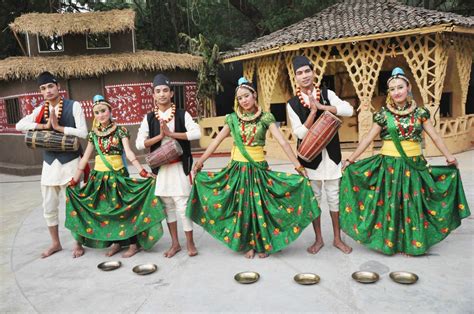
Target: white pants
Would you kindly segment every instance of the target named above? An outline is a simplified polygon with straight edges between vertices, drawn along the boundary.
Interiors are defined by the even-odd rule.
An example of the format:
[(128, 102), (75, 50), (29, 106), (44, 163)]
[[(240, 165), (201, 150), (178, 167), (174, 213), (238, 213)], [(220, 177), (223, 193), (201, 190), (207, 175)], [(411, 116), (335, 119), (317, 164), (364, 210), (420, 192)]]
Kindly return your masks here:
[(326, 193), (327, 203), (328, 201), (329, 210), (333, 212), (339, 212), (339, 196), (340, 182), (340, 178), (332, 180), (310, 180), (311, 184), (319, 205), (321, 202), (323, 184), (324, 185), (324, 189)]
[(185, 232), (193, 230), (193, 223), (191, 219), (186, 216), (186, 209), (188, 198), (188, 196), (170, 196), (166, 197), (161, 195), (160, 198), (164, 204), (167, 216), (166, 220), (168, 224), (177, 221), (177, 213), (181, 218), (181, 222), (183, 226), (183, 229)]
[(66, 185), (50, 186), (41, 185), (41, 189), (43, 200), (43, 214), (46, 221), (48, 227), (56, 226), (59, 224), (59, 220), (58, 215), (59, 211), (60, 201), (64, 202), (65, 196), (65, 191), (68, 185), (69, 184), (64, 184)]

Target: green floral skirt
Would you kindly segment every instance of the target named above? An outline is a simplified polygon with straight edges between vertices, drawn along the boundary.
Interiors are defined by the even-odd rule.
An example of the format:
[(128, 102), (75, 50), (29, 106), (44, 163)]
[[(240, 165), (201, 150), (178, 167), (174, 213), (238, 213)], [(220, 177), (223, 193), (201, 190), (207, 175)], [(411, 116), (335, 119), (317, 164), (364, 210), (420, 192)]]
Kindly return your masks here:
[(114, 172), (110, 171), (101, 172), (93, 170), (91, 176), (85, 186), (81, 188), (74, 188), (68, 187), (66, 191), (66, 228), (70, 229), (75, 239), (86, 246), (96, 248), (104, 248), (115, 242), (119, 242), (123, 245), (129, 244), (129, 239), (135, 236), (138, 244), (145, 249), (149, 249), (162, 237), (163, 233), (161, 222), (166, 216), (160, 200), (154, 195), (155, 179), (140, 179), (130, 178), (126, 169), (122, 169)]
[[(260, 169), (247, 162), (232, 161), (229, 165), (218, 172), (201, 172), (197, 174), (189, 200), (187, 210), (187, 216), (200, 225), (214, 237), (234, 251), (247, 251), (254, 248), (257, 252), (273, 253), (281, 250), (287, 246), (299, 236), (304, 228), (320, 215), (320, 210), (309, 180), (299, 175)], [(261, 164), (268, 168), (266, 161)]]
[[(341, 227), (350, 237), (371, 249), (390, 255), (400, 252), (412, 255), (420, 255), (425, 253), (430, 247), (444, 239), (453, 230), (461, 224), (461, 219), (468, 217), (470, 212), (463, 189), (459, 170), (453, 166), (431, 166), (422, 171), (418, 171), (409, 166), (402, 158), (379, 155), (375, 155), (351, 165), (344, 172), (341, 183), (340, 204), (340, 221)], [(412, 158), (418, 165), (427, 163), (422, 156)]]

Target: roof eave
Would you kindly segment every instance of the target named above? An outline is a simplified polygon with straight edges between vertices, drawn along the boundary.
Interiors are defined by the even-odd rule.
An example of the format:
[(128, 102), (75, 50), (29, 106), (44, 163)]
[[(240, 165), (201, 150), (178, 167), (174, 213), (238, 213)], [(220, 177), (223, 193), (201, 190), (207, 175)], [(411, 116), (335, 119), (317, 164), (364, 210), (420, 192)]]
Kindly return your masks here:
[(453, 25), (453, 23), (447, 23), (427, 27), (381, 33), (357, 36), (340, 38), (320, 41), (316, 41), (285, 45), (279, 47), (275, 47), (265, 50), (227, 58), (221, 60), (222, 63), (230, 63), (274, 54), (282, 52), (298, 50), (304, 48), (329, 45), (334, 45), (338, 44), (355, 42), (400, 36), (415, 35), (442, 32), (452, 32), (474, 34), (474, 28), (471, 28)]

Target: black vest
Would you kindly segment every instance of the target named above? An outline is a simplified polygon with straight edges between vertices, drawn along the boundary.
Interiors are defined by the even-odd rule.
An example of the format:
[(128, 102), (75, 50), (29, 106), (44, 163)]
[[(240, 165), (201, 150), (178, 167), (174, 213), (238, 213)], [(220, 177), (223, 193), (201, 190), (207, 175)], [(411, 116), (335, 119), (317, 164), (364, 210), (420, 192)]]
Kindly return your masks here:
[[(43, 159), (47, 164), (51, 165), (56, 158), (61, 164), (67, 163), (74, 159), (78, 158), (80, 155), (80, 150), (75, 151), (71, 152), (56, 152), (43, 150)], [(63, 103), (62, 112), (61, 116), (58, 122), (60, 126), (67, 127), (71, 127), (76, 128), (75, 120), (73, 114), (73, 107), (74, 101), (67, 99), (63, 99)], [(46, 121), (43, 114), (41, 123), (46, 123)]]
[[(333, 138), (326, 147), (329, 157), (338, 165), (342, 159), (339, 139), (338, 131)], [(300, 120), (303, 125), (310, 113), (310, 109), (303, 106), (297, 96), (293, 96), (288, 102), (293, 110), (298, 116)], [(298, 157), (299, 162), (305, 167), (312, 169), (317, 169), (319, 165), (322, 160), (322, 154), (318, 154), (313, 161), (307, 162)], [(321, 90), (321, 103), (324, 105), (330, 105), (328, 98), (328, 92), (327, 88), (322, 87)], [(322, 110), (318, 110), (316, 115), (315, 122), (323, 112)], [(299, 138), (297, 141), (297, 148), (299, 148), (301, 141)]]
[[(183, 154), (179, 157), (183, 164), (183, 169), (186, 176), (190, 173), (193, 162), (193, 158), (192, 158), (190, 141), (186, 140), (177, 140), (183, 149)], [(156, 119), (154, 111), (147, 114), (147, 120), (149, 128), (149, 137), (151, 138), (156, 136), (160, 134), (160, 122)], [(175, 125), (175, 132), (186, 132), (185, 121), (185, 110), (177, 108), (174, 119)], [(161, 146), (161, 141), (150, 147), (150, 152), (154, 151)], [(159, 167), (151, 169), (153, 173), (156, 174), (158, 173)]]

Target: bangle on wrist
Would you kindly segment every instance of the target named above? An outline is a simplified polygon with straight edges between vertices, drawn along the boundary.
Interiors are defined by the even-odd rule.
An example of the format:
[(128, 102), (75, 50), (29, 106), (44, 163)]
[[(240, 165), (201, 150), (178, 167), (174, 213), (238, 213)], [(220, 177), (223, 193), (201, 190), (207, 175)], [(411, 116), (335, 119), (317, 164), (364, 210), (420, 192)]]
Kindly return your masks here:
[(448, 165), (455, 164), (457, 161), (458, 160), (454, 157), (452, 161), (448, 161), (448, 159), (446, 159), (446, 162)]
[(76, 186), (77, 184), (77, 182), (73, 179), (75, 178), (71, 178), (70, 183), (69, 181), (70, 186)]
[(146, 178), (148, 176), (148, 172), (144, 169), (142, 169), (139, 174), (141, 177)]
[(346, 160), (349, 164), (353, 164), (356, 162), (354, 161), (353, 161), (348, 158)]

